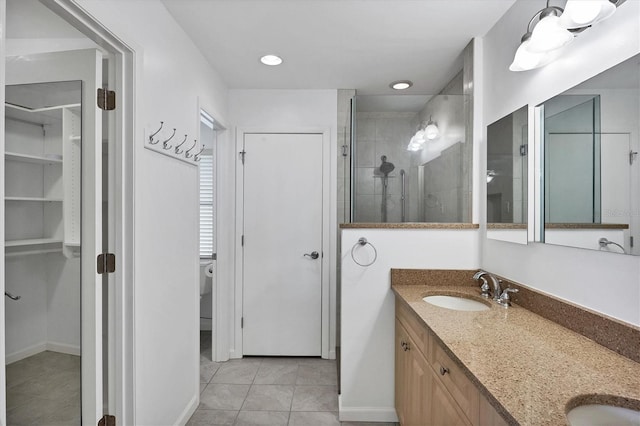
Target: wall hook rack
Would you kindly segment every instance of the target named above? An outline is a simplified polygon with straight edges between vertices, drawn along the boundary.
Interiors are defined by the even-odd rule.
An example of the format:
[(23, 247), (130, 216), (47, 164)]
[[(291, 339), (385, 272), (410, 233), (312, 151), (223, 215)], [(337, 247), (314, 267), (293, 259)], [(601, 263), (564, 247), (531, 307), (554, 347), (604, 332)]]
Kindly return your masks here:
[(197, 140), (194, 140), (194, 142), (192, 146), (187, 150), (186, 150), (185, 154), (185, 158), (189, 158), (194, 157), (192, 156), (194, 155), (189, 153), (195, 148), (197, 144)]
[(194, 155), (194, 160), (195, 162), (199, 162), (201, 158), (201, 155), (205, 149), (205, 145), (203, 144), (201, 149), (198, 153)]
[(149, 138), (149, 144), (154, 145), (160, 142), (159, 141), (159, 140), (154, 142), (154, 137), (162, 130), (164, 122), (162, 121), (160, 121), (160, 126), (158, 130), (150, 135)]
[(178, 131), (175, 127), (171, 128), (172, 132), (169, 131), (169, 126), (164, 127), (165, 121), (160, 121), (160, 126), (152, 132), (149, 132), (149, 136), (144, 139), (144, 147), (152, 151), (197, 167), (204, 151), (204, 145), (199, 152), (195, 153), (198, 149), (198, 141), (193, 139), (193, 145), (188, 149), (182, 147), (187, 147), (188, 134), (184, 134), (184, 138), (178, 143), (179, 138), (175, 138)]
[(176, 128), (174, 128), (173, 131), (172, 135), (167, 139), (164, 141), (163, 142), (163, 149), (168, 150), (172, 148), (172, 145), (168, 145), (168, 142), (175, 136), (176, 132)]
[(187, 141), (189, 135), (185, 134), (184, 139), (180, 144), (175, 147), (175, 152), (176, 154), (180, 154), (185, 151), (183, 150), (178, 149)]

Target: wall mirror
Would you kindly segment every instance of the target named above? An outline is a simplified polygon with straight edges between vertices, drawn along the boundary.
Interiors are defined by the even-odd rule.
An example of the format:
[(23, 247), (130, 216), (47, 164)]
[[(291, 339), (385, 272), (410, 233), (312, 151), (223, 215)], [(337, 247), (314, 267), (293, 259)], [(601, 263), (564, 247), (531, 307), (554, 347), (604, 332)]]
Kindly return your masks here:
[(487, 126), (487, 173), (486, 177), (487, 193), (487, 238), (524, 244), (527, 244), (527, 220), (528, 210), (527, 206), (528, 170), (528, 108), (525, 106)]
[(547, 243), (625, 254), (640, 254), (640, 175), (638, 161), (640, 125), (640, 54), (621, 63), (536, 107), (536, 126), (537, 162), (541, 167), (541, 193), (536, 215), (536, 240)]

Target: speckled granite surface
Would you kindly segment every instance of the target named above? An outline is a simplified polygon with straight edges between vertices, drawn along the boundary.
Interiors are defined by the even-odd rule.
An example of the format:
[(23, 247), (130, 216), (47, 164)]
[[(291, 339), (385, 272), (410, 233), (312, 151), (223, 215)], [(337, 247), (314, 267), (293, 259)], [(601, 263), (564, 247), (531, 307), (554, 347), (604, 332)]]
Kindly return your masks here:
[(516, 305), (506, 310), (492, 301), (490, 310), (482, 312), (460, 312), (434, 306), (421, 300), (428, 294), (453, 294), (481, 300), (477, 287), (463, 286), (399, 285), (394, 282), (392, 288), (400, 302), (409, 306), (431, 331), (450, 356), (460, 364), (465, 372), (500, 413), (511, 423), (526, 425), (566, 425), (566, 410), (587, 401), (640, 408), (640, 364), (618, 354), (585, 337)]
[(412, 223), (406, 222), (404, 223), (353, 223), (341, 224), (339, 225), (341, 229), (479, 229), (479, 224), (461, 223), (417, 223), (419, 222)]

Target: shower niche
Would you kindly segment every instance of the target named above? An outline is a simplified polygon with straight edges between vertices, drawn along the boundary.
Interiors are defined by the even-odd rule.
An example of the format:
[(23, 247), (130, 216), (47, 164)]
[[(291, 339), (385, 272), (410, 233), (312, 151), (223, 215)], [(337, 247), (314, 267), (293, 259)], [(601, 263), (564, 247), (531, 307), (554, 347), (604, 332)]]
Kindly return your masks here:
[(463, 223), (471, 221), (471, 189), (472, 147), (467, 133), (465, 116), (470, 113), (462, 91), (462, 76), (460, 72), (447, 86), (443, 93), (436, 95), (374, 95), (356, 96), (353, 111), (353, 128), (351, 158), (351, 223), (402, 223), (406, 222)]

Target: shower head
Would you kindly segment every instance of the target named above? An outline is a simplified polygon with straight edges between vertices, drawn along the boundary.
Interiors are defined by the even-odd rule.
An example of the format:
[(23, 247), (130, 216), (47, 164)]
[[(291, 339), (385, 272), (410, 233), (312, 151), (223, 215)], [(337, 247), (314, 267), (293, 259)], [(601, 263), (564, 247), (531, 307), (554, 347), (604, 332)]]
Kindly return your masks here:
[(386, 161), (387, 159), (386, 155), (381, 156), (381, 158), (382, 162), (379, 168), (380, 172), (386, 176), (390, 173), (395, 169), (395, 165), (392, 163)]

